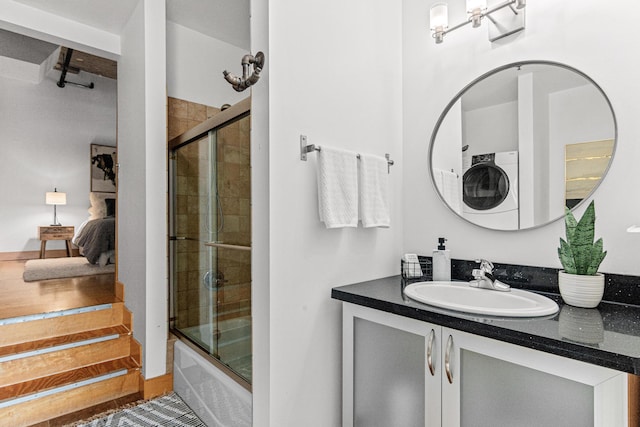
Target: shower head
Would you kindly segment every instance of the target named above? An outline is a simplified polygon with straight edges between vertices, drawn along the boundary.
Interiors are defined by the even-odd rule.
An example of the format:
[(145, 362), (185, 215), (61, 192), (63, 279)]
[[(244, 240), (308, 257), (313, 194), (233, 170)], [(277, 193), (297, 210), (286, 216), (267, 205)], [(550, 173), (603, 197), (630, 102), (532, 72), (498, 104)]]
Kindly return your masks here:
[[(258, 52), (255, 56), (248, 54), (243, 56), (241, 63), (243, 70), (243, 76), (239, 78), (226, 70), (223, 71), (224, 78), (229, 82), (236, 91), (240, 92), (255, 84), (259, 79), (266, 58), (262, 52)], [(250, 76), (249, 72), (251, 64), (253, 64), (254, 70)]]

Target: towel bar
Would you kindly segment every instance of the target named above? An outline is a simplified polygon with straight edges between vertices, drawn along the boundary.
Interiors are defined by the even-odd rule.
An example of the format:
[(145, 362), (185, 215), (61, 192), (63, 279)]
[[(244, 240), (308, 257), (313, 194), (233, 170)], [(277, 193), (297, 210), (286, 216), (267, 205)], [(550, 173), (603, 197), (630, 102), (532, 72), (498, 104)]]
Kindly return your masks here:
[[(300, 135), (300, 160), (307, 161), (307, 153), (317, 151), (321, 151), (321, 146), (313, 144), (307, 144), (307, 136), (303, 135)], [(390, 166), (394, 165), (394, 161), (390, 159), (390, 154), (386, 153), (385, 157), (387, 160), (388, 168), (389, 172)], [(357, 158), (360, 159), (360, 154), (356, 154)]]

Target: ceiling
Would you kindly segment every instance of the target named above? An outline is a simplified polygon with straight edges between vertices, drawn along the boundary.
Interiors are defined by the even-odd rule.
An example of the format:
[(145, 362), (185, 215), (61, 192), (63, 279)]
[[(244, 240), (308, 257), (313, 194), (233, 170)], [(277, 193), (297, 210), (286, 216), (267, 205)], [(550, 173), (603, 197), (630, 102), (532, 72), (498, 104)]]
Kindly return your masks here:
[(137, 1), (127, 0), (53, 0), (12, 0), (14, 1), (52, 14), (57, 15), (115, 34), (120, 34), (129, 17), (137, 5)]
[[(167, 0), (167, 20), (189, 28), (206, 35), (223, 41), (238, 47), (248, 50), (250, 45), (249, 32), (249, 20), (250, 8), (249, 0)], [(13, 0), (13, 1), (57, 15), (115, 34), (119, 35), (138, 2), (133, 0)]]
[[(167, 0), (167, 20), (248, 51), (250, 50), (249, 27), (249, 0)], [(19, 3), (84, 24), (111, 33), (119, 35), (139, 2), (131, 0), (11, 0)], [(3, 57), (12, 59), (8, 66), (15, 67), (41, 67), (59, 46), (7, 31), (0, 30), (0, 65), (4, 64)], [(117, 62), (74, 50), (68, 72), (75, 73), (81, 71), (116, 79)], [(66, 47), (61, 48), (55, 69), (62, 69), (66, 52)], [(20, 75), (21, 71), (12, 70), (13, 76)]]
[(40, 64), (48, 58), (58, 47), (58, 45), (49, 43), (19, 34), (7, 31), (0, 30), (0, 55), (32, 64)]
[[(38, 84), (52, 67), (57, 70), (61, 70), (65, 60), (67, 48), (23, 35), (0, 29), (0, 76), (14, 78)], [(79, 51), (74, 49), (67, 73), (77, 74), (81, 71), (92, 74), (106, 77), (112, 79), (117, 79), (117, 62)]]
[(213, 38), (218, 39), (247, 51), (250, 51), (250, 0), (167, 0), (167, 20), (189, 28)]

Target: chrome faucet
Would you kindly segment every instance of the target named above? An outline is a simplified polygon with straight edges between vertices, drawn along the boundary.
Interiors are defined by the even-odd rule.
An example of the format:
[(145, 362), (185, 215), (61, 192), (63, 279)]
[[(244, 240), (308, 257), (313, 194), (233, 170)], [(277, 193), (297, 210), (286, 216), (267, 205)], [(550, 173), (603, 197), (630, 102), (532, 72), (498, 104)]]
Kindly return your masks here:
[(494, 267), (491, 262), (483, 259), (480, 259), (475, 261), (480, 264), (480, 268), (471, 270), (474, 280), (469, 282), (469, 286), (474, 287), (499, 291), (506, 292), (510, 292), (510, 286), (495, 279), (493, 273)]

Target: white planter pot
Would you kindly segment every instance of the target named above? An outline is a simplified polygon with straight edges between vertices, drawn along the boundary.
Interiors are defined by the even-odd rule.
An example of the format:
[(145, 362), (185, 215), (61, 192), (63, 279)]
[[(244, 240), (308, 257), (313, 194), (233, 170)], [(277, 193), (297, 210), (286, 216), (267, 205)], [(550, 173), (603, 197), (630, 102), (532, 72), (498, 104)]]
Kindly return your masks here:
[(563, 271), (559, 271), (559, 283), (560, 293), (565, 303), (573, 306), (585, 308), (593, 308), (597, 306), (602, 299), (604, 291), (604, 275), (598, 272), (595, 276), (567, 274)]

